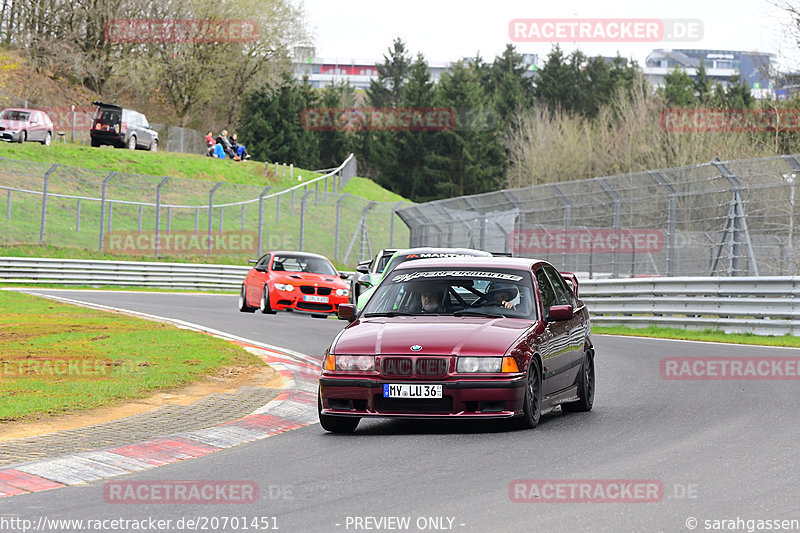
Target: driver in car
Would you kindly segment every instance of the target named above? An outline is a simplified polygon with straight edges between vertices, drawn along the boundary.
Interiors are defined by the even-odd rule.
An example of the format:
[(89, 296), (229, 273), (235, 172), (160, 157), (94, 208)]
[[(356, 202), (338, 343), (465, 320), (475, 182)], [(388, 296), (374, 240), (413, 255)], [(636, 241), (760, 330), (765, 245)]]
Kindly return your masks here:
[(422, 292), (420, 296), (423, 313), (437, 313), (442, 311), (442, 306), (441, 302), (442, 296), (441, 292), (432, 291)]

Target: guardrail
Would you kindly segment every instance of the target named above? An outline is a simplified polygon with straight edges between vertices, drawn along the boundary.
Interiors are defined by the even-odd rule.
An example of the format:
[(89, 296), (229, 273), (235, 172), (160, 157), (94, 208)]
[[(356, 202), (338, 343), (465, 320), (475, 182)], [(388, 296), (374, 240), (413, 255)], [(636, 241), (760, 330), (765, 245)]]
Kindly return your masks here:
[(656, 326), (689, 329), (717, 329), (730, 333), (752, 333), (762, 335), (800, 335), (800, 276), (777, 277), (691, 277), (585, 280), (580, 281), (579, 292), (592, 314), (592, 323), (601, 326), (622, 326), (637, 327)]
[[(658, 326), (691, 329), (718, 329), (731, 333), (753, 333), (763, 335), (800, 335), (800, 277), (694, 277), (580, 280), (579, 293), (591, 311), (593, 324), (604, 326), (624, 326), (635, 327)], [(250, 266), (175, 263), (0, 257), (0, 284), (44, 284), (104, 286), (123, 286), (207, 290), (238, 290)]]
[(225, 290), (238, 291), (251, 266), (152, 262), (35, 258), (0, 257), (0, 284), (54, 284), (70, 286), (83, 285), (102, 287), (112, 286), (207, 290)]
[(0, 284), (43, 284), (109, 286), (218, 290), (238, 290), (250, 266), (200, 264), (122, 261), (103, 261), (68, 259), (18, 258), (1, 257), (0, 262)]

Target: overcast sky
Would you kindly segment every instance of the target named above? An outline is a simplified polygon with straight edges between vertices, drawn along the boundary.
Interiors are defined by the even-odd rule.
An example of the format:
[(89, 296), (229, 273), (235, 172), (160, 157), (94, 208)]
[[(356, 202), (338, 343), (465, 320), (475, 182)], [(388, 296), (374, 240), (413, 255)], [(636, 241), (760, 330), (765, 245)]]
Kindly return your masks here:
[[(589, 55), (614, 55), (618, 52), (643, 64), (648, 53), (655, 48), (692, 48), (761, 51), (775, 53), (780, 63), (795, 70), (800, 68), (800, 48), (789, 32), (790, 18), (786, 11), (774, 5), (778, 0), (664, 0), (657, 2), (609, 0), (548, 1), (527, 0), (296, 0), (305, 6), (309, 28), (314, 35), (317, 56), (342, 60), (361, 59), (380, 60), (395, 37), (401, 37), (413, 53), (422, 52), (429, 62), (447, 62), (479, 52), (488, 61), (501, 52), (510, 41), (508, 24), (511, 19), (581, 18), (699, 19), (703, 25), (703, 38), (692, 42), (661, 42), (629, 43), (625, 42), (583, 43), (561, 42), (562, 48), (569, 51), (577, 47)], [(543, 60), (551, 48), (550, 42), (515, 43), (521, 53), (537, 53)]]

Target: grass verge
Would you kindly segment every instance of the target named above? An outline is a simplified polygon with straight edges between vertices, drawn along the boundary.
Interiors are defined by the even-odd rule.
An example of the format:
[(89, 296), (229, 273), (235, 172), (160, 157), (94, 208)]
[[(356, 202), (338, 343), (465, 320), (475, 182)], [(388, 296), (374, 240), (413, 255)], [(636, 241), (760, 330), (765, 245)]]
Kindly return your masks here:
[(225, 367), (247, 367), (264, 365), (259, 358), (228, 342), (203, 334), (134, 318), (59, 303), (9, 291), (0, 291), (0, 422), (16, 420), (43, 413), (53, 414), (108, 406), (188, 384)]
[(782, 336), (764, 336), (752, 334), (730, 334), (713, 330), (687, 330), (675, 328), (650, 327), (642, 328), (632, 328), (620, 326), (616, 327), (604, 327), (592, 326), (592, 334), (600, 334), (647, 337), (725, 343), (751, 345), (786, 347), (800, 347), (800, 337), (788, 335)]

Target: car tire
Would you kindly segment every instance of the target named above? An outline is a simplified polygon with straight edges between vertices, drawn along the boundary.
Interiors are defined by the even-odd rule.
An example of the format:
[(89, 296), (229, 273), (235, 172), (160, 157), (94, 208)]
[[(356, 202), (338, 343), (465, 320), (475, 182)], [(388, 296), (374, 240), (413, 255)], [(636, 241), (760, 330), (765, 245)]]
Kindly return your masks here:
[(532, 429), (538, 426), (541, 416), (542, 388), (542, 383), (541, 368), (537, 358), (532, 358), (530, 362), (526, 382), (523, 409), (523, 415), (517, 419), (517, 423), (520, 428), (527, 429)]
[(276, 314), (276, 312), (270, 308), (269, 297), (269, 293), (268, 286), (265, 284), (262, 291), (262, 295), (260, 303), (259, 309), (262, 314)]
[(243, 284), (240, 291), (239, 300), (239, 311), (241, 312), (254, 313), (257, 309), (248, 305), (246, 301), (246, 292), (245, 285)]
[(23, 144), (26, 142), (27, 138), (27, 132), (23, 131), (21, 131), (19, 137), (19, 144)]
[(322, 414), (322, 405), (320, 395), (318, 391), (318, 414), (321, 427), (325, 430), (332, 433), (351, 433), (355, 431), (360, 421), (360, 417), (342, 417), (326, 415)]
[(578, 393), (579, 401), (561, 404), (561, 408), (563, 412), (586, 412), (591, 411), (593, 404), (595, 389), (595, 380), (594, 357), (593, 350), (590, 349), (586, 351), (578, 382)]
[(91, 146), (94, 147), (100, 147), (101, 145), (100, 141), (93, 138), (91, 140)]
[(52, 136), (51, 132), (47, 132), (46, 136), (45, 137), (41, 142), (42, 142), (42, 145), (48, 146), (50, 145), (52, 140)]
[(127, 144), (127, 148), (130, 150), (136, 150), (137, 140), (135, 135), (131, 135), (129, 139)]
[(158, 150), (158, 140), (156, 139), (154, 139), (151, 144), (149, 148), (149, 150), (153, 152), (157, 152)]

